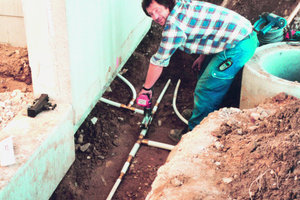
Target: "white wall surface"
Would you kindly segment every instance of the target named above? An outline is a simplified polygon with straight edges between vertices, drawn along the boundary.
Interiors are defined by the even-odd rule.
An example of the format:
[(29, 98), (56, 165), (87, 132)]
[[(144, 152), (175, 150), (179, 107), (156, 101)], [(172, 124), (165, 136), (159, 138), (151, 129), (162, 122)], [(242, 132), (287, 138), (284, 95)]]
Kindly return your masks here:
[(58, 103), (72, 104), (74, 111), (74, 118), (75, 130), (89, 113), (111, 82), (130, 56), (149, 29), (152, 21), (143, 13), (140, 0), (132, 0), (128, 1), (122, 0), (91, 0), (87, 1), (77, 0), (23, 0), (24, 19), (26, 28), (27, 41), (30, 65), (32, 70), (33, 87), (35, 96), (38, 96), (43, 93), (47, 94)]
[(13, 45), (11, 46), (26, 47), (26, 42), (25, 31), (23, 13), (21, 0), (0, 0), (0, 43), (7, 43)]

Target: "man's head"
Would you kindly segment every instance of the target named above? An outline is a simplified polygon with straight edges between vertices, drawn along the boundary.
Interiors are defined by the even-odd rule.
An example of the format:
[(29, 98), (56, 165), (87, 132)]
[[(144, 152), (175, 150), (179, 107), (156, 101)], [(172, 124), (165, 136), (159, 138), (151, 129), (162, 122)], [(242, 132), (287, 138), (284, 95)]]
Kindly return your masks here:
[(157, 23), (163, 26), (165, 24), (166, 20), (174, 6), (175, 5), (174, 0), (143, 0), (142, 5), (142, 7), (146, 15), (150, 17)]

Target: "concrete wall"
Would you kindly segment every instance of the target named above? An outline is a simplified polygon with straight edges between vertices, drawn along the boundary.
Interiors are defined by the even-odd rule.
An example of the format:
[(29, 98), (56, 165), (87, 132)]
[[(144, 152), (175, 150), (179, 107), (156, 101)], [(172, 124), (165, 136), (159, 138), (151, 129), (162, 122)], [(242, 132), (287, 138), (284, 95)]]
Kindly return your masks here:
[(45, 1), (35, 0), (23, 0), (23, 6), (28, 48), (30, 66), (32, 70), (32, 74), (34, 94), (38, 96), (42, 93), (47, 93), (49, 97), (55, 100), (59, 103), (68, 103), (72, 105), (75, 113), (74, 120), (74, 124), (78, 127), (88, 114), (132, 53), (144, 36), (150, 27), (150, 18), (146, 17), (141, 8), (141, 0), (135, 0), (128, 1), (120, 0), (91, 0), (87, 1), (75, 0), (49, 0)]
[(21, 115), (17, 116), (0, 134), (0, 141), (9, 136), (13, 137), (13, 141), (16, 163), (9, 166), (0, 166), (0, 200), (47, 200), (60, 182), (75, 159), (73, 125), (73, 112), (70, 105), (59, 105), (54, 111), (41, 113), (36, 118), (32, 118)]
[(8, 43), (14, 46), (22, 47), (26, 47), (26, 42), (25, 31), (23, 13), (21, 0), (0, 0), (0, 43)]
[(27, 117), (25, 113), (20, 113), (0, 134), (0, 140), (10, 136), (14, 137), (14, 143), (16, 163), (10, 166), (0, 168), (0, 199), (48, 199), (75, 159), (74, 138), (74, 133), (85, 119), (137, 46), (149, 29), (152, 21), (145, 16), (140, 6), (142, 0), (26, 0), (22, 0), (29, 60), (32, 73), (34, 94), (37, 98), (43, 93), (48, 94), (51, 100), (57, 104), (55, 110), (41, 113), (34, 118)]
[(94, 105), (103, 93), (115, 76), (118, 71), (120, 70), (146, 33), (150, 26), (150, 19), (146, 17), (141, 8), (141, 0), (132, 0), (128, 1), (120, 0), (92, 0), (88, 1), (74, 0), (66, 0), (68, 32), (69, 36), (72, 96), (72, 104), (76, 110), (76, 117), (75, 122), (81, 121), (86, 117), (81, 115), (86, 111), (86, 107)]

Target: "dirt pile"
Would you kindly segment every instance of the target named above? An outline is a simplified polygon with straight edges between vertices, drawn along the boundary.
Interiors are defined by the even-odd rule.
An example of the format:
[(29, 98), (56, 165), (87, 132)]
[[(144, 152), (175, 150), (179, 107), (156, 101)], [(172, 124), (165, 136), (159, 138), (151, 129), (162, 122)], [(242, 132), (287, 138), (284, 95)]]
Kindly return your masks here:
[(8, 122), (12, 120), (21, 110), (27, 108), (28, 104), (32, 104), (33, 98), (32, 90), (31, 71), (29, 65), (27, 48), (12, 47), (11, 45), (0, 44), (0, 130), (6, 126)]
[(1, 79), (0, 83), (1, 87), (0, 88), (0, 92), (8, 92), (17, 89), (21, 90), (23, 92), (32, 92), (32, 87), (31, 70), (29, 64), (27, 48), (12, 47), (11, 45), (0, 44), (0, 77)]
[(31, 78), (31, 71), (29, 65), (27, 48), (20, 48), (14, 47), (7, 45), (0, 45), (0, 57), (1, 61), (0, 66), (0, 75), (3, 76), (10, 77), (14, 77), (15, 80), (22, 82), (24, 82), (29, 85), (32, 83)]
[(185, 200), (192, 199), (300, 199), (300, 119), (300, 100), (284, 94), (280, 94), (255, 108), (251, 109), (243, 110), (232, 108), (225, 108), (210, 114), (200, 125), (191, 132), (184, 136), (182, 140), (171, 153), (166, 162), (158, 171), (158, 175), (152, 185), (152, 190), (146, 199), (169, 199), (167, 200), (178, 199)]

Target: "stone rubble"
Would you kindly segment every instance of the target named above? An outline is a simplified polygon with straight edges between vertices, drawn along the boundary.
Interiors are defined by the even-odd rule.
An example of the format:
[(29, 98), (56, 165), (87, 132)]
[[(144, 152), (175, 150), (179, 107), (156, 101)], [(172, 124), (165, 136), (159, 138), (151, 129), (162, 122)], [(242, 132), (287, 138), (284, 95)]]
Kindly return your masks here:
[(26, 112), (27, 107), (31, 105), (34, 99), (34, 98), (32, 93), (24, 93), (19, 90), (15, 90), (11, 92), (8, 92), (0, 93), (0, 131), (5, 127), (6, 127), (9, 122), (20, 112), (22, 111)]

